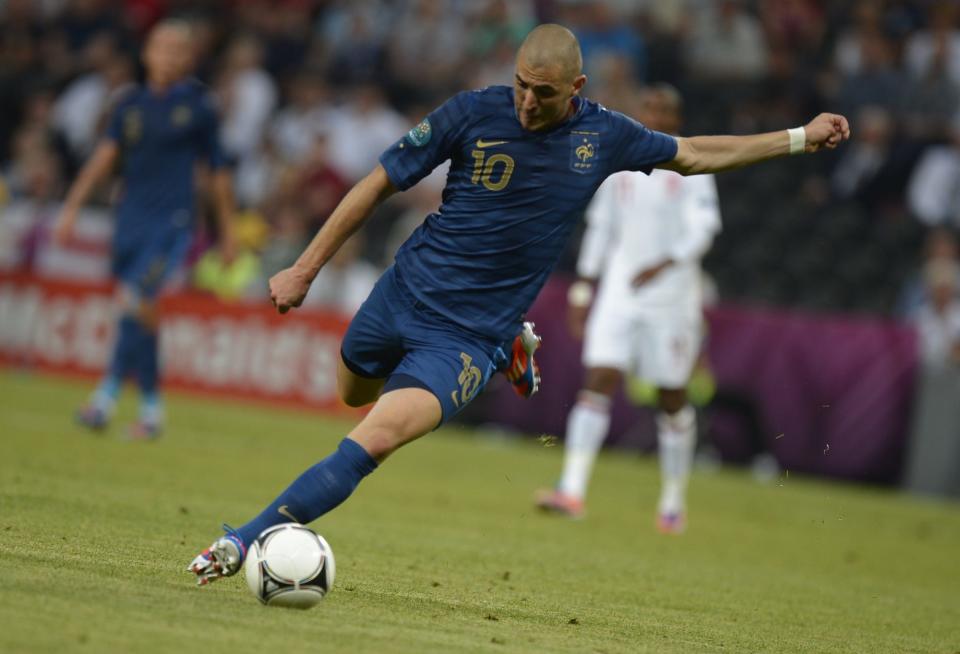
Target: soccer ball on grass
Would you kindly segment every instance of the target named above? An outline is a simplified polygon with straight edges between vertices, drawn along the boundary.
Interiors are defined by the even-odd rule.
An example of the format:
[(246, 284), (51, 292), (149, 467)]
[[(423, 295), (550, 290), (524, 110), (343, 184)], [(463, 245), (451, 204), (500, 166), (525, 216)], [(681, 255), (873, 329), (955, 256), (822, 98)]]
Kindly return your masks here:
[(324, 538), (302, 525), (295, 523), (287, 523), (267, 528), (249, 546), (245, 563), (245, 574), (249, 590), (265, 605), (307, 609), (317, 604), (332, 589), (335, 575), (335, 562), (332, 550)]

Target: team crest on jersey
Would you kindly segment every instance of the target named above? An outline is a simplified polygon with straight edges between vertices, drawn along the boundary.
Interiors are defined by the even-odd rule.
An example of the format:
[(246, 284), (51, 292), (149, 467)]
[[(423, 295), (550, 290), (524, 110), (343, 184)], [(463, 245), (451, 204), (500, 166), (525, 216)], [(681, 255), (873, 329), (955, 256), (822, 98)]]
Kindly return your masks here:
[(135, 143), (139, 141), (142, 136), (143, 126), (143, 121), (141, 112), (135, 109), (131, 109), (124, 114), (123, 119), (123, 135), (126, 143)]
[(429, 120), (426, 118), (408, 132), (407, 137), (408, 141), (413, 145), (417, 147), (421, 147), (428, 143), (432, 135), (432, 128)]
[(584, 174), (592, 171), (597, 160), (599, 145), (599, 134), (595, 132), (573, 131), (570, 136), (571, 140), (571, 147), (570, 166), (573, 171)]
[(452, 391), (451, 395), (454, 405), (458, 408), (467, 404), (476, 394), (480, 389), (482, 381), (482, 374), (477, 366), (472, 364), (472, 357), (465, 353), (461, 352), (460, 357), (463, 364), (463, 368), (458, 377), (458, 382), (460, 386), (459, 394), (456, 390)]
[(184, 105), (180, 105), (175, 107), (171, 114), (171, 121), (174, 126), (181, 127), (188, 125), (192, 117), (192, 112), (189, 106)]

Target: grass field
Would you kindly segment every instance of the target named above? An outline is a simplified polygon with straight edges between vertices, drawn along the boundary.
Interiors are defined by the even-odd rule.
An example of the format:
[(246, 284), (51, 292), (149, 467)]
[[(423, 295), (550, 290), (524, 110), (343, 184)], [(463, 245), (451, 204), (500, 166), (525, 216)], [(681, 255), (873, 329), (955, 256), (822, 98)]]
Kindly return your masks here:
[(349, 425), (312, 415), (174, 396), (168, 400), (169, 434), (157, 443), (125, 443), (117, 437), (134, 406), (124, 404), (116, 429), (95, 438), (71, 426), (71, 412), (89, 390), (82, 384), (0, 370), (0, 652), (598, 652), (939, 652), (960, 653), (960, 506), (912, 501), (894, 493), (794, 478), (764, 487), (733, 471), (698, 476), (692, 481), (690, 529), (683, 537), (661, 537), (651, 528), (658, 475), (653, 461), (618, 455), (600, 457), (587, 520), (577, 523), (548, 518), (531, 511), (530, 494), (557, 474), (561, 449), (450, 429), (431, 435), (400, 452), (366, 481), (346, 504), (312, 526), (327, 537), (337, 554), (337, 587), (317, 609), (305, 612), (260, 607), (238, 576), (198, 590), (183, 568), (218, 532), (220, 522), (243, 523), (294, 476), (334, 447)]

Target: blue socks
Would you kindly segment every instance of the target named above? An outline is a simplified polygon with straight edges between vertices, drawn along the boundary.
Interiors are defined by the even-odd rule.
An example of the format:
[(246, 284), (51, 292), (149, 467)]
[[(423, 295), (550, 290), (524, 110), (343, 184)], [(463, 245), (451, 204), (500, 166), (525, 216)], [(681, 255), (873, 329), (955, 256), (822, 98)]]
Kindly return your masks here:
[(107, 373), (99, 385), (94, 397), (94, 401), (104, 412), (108, 413), (112, 411), (120, 392), (123, 381), (129, 374), (139, 367), (138, 356), (138, 349), (140, 345), (142, 329), (140, 323), (132, 315), (122, 315), (118, 322), (116, 338), (112, 355)]
[(137, 371), (139, 388), (144, 398), (148, 398), (157, 394), (159, 372), (158, 357), (158, 336), (155, 330), (140, 326), (139, 331)]
[(336, 451), (304, 472), (257, 517), (235, 531), (246, 548), (263, 530), (275, 525), (288, 522), (309, 523), (341, 504), (354, 490), (361, 480), (376, 469), (378, 463), (355, 441), (345, 437), (340, 443)]

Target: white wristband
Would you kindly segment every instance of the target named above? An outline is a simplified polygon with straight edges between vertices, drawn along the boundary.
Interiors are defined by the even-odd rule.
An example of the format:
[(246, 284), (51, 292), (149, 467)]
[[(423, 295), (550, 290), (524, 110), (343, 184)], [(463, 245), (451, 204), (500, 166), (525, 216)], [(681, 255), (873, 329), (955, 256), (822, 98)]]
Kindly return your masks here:
[(593, 287), (588, 281), (580, 280), (571, 285), (568, 291), (568, 305), (580, 308), (589, 306), (593, 297)]
[(790, 155), (800, 154), (805, 151), (806, 139), (805, 129), (804, 126), (793, 128), (787, 130), (790, 142)]

